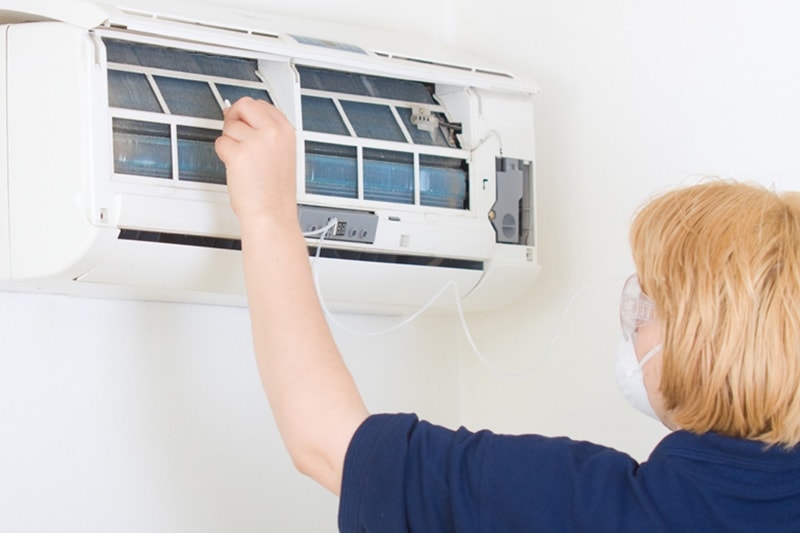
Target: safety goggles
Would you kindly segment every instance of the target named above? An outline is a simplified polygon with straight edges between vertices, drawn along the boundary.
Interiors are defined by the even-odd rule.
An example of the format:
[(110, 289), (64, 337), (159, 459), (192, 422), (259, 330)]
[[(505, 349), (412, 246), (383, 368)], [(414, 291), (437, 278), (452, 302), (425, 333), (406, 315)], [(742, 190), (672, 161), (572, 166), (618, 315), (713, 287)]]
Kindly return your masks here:
[(632, 274), (626, 281), (622, 290), (620, 309), (620, 322), (624, 337), (627, 340), (631, 338), (639, 327), (649, 322), (653, 318), (655, 311), (655, 304), (648, 296), (643, 293), (639, 284), (637, 274)]

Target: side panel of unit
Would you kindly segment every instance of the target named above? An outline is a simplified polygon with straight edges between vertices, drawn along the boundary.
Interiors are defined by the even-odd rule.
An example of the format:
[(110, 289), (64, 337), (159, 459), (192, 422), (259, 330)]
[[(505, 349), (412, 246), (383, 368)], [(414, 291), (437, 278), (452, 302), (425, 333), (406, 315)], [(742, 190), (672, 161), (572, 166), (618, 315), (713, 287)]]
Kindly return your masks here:
[[(477, 113), (474, 117), (474, 129), (481, 134), (473, 139), (476, 154), (493, 155), (499, 153), (506, 157), (525, 161), (527, 184), (523, 185), (527, 192), (527, 198), (517, 215), (516, 223), (521, 227), (519, 244), (496, 243), (485, 273), (476, 289), (464, 299), (465, 309), (489, 309), (503, 306), (516, 299), (533, 285), (540, 271), (538, 259), (536, 212), (534, 122), (532, 95), (521, 93), (497, 92), (484, 89), (474, 89), (479, 104)], [(482, 168), (486, 185), (492, 192), (492, 197), (497, 199), (498, 175), (495, 168)]]
[(9, 279), (11, 275), (10, 268), (9, 231), (9, 211), (8, 178), (7, 133), (6, 78), (6, 37), (8, 30), (8, 26), (1, 26), (0, 31), (0, 280)]
[(475, 126), (476, 130), (490, 133), (492, 139), (484, 138), (486, 143), (498, 148), (502, 155), (506, 157), (534, 161), (534, 117), (533, 98), (532, 94), (492, 91), (485, 89), (473, 89), (480, 103)]
[[(88, 193), (93, 175), (97, 147), (92, 144), (92, 129), (95, 125), (93, 98), (94, 44), (86, 31), (61, 23), (16, 24), (8, 28), (7, 51), (7, 126), (10, 133), (7, 144), (11, 279), (49, 278), (67, 281), (90, 265), (101, 232), (88, 221), (85, 204), (91, 202)], [(107, 230), (109, 241), (116, 235), (115, 230)]]

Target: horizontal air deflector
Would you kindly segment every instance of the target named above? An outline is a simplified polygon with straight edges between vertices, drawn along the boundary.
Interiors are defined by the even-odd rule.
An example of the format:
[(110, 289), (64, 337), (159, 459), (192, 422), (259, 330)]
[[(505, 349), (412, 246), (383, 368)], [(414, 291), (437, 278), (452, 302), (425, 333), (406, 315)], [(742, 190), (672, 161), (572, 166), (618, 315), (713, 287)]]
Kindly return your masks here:
[[(329, 248), (324, 247), (319, 249), (319, 256), (324, 258), (341, 259), (354, 261), (436, 267), (480, 271), (484, 270), (485, 264), (481, 261), (441, 257), (367, 252)], [(118, 239), (122, 240), (180, 245), (220, 249), (241, 250), (241, 241), (237, 239), (192, 235), (122, 229), (119, 234)], [(318, 248), (310, 245), (308, 249), (309, 256), (317, 256)]]
[[(319, 257), (378, 263), (385, 263), (409, 265), (450, 268), (481, 271), (484, 269), (484, 263), (480, 261), (437, 257), (376, 253), (372, 252), (362, 252), (355, 250), (345, 250), (329, 248), (321, 248)], [(308, 247), (309, 255), (316, 255), (317, 247)]]
[(142, 231), (130, 229), (121, 229), (117, 239), (126, 240), (181, 245), (222, 249), (241, 250), (241, 241), (238, 239), (233, 239), (195, 235), (179, 234), (162, 232)]

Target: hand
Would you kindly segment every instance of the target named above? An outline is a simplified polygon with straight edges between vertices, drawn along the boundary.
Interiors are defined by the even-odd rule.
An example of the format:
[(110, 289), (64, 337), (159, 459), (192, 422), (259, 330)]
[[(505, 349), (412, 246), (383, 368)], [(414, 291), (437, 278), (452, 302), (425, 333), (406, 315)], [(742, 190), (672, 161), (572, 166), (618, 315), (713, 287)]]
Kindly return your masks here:
[(239, 219), (265, 215), (296, 220), (296, 149), (294, 128), (279, 110), (266, 102), (245, 97), (226, 110), (222, 134), (215, 143), (216, 152), (226, 167), (228, 189), (232, 206)]

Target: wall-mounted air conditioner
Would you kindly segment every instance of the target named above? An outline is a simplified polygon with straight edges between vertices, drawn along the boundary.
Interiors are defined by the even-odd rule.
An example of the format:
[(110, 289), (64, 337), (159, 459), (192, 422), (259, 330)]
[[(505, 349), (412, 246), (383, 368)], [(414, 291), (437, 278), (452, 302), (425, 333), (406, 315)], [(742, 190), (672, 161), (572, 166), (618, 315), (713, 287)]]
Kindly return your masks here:
[[(273, 20), (226, 12), (223, 21), (198, 20), (188, 16), (109, 7), (84, 2), (16, 0), (0, 8), (3, 83), (0, 87), (0, 154), (5, 162), (0, 175), (0, 278), (3, 288), (87, 295), (233, 304), (244, 303), (237, 223), (228, 203), (224, 169), (212, 146), (221, 129), (223, 101), (247, 96), (272, 102), (286, 114), (298, 130), (298, 207), (303, 230), (322, 227), (332, 217), (338, 221), (323, 243), (315, 264), (323, 298), (335, 309), (394, 311), (421, 306), (448, 283), (454, 283), (466, 309), (485, 309), (504, 305), (526, 291), (538, 274), (534, 204), (533, 88), (504, 73), (387, 50), (283, 31)], [(310, 255), (316, 254), (316, 240), (308, 239)]]

